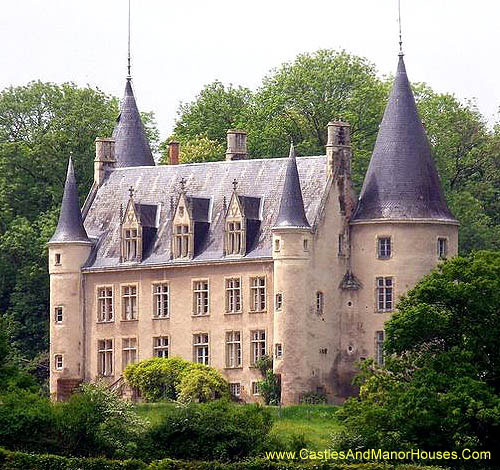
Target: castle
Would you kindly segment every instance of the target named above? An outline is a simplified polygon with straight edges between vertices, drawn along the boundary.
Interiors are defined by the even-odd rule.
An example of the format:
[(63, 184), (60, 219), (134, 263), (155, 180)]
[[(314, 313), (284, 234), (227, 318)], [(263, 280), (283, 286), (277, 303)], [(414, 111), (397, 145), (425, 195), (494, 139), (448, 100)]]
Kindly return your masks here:
[(325, 156), (297, 157), (292, 144), (288, 158), (247, 159), (246, 132), (230, 129), (225, 161), (197, 164), (178, 164), (179, 146), (174, 141), (170, 146), (170, 165), (156, 166), (142, 125), (129, 77), (113, 137), (96, 139), (94, 183), (81, 211), (79, 206), (74, 170), (70, 159), (58, 226), (49, 244), (50, 300), (50, 392), (55, 399), (64, 399), (79, 383), (102, 377), (111, 384), (120, 382), (126, 365), (151, 357), (180, 357), (219, 369), (230, 384), (231, 394), (245, 401), (258, 401), (261, 375), (255, 365), (263, 355), (272, 355), (274, 371), (280, 378), (282, 404), (295, 404), (308, 392), (324, 393), (331, 403), (353, 394), (351, 382), (358, 361), (369, 356), (383, 364), (384, 323), (394, 310), (396, 299), (436, 266), (440, 259), (457, 255), (458, 223), (447, 208), (429, 146), (400, 54), (395, 79), (359, 199), (355, 197), (351, 181), (350, 126), (343, 122), (330, 122)]

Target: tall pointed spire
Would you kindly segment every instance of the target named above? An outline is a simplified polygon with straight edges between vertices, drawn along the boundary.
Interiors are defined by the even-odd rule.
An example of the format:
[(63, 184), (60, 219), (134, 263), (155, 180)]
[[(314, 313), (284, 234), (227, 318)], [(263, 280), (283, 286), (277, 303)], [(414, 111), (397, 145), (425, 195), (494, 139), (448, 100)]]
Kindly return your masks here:
[(287, 160), (287, 165), (284, 185), (283, 188), (278, 216), (274, 226), (276, 228), (311, 228), (305, 214), (302, 194), (298, 172), (296, 162), (296, 155), (293, 143), (291, 143), (289, 156)]
[(59, 219), (57, 227), (49, 243), (56, 242), (89, 242), (88, 236), (83, 225), (78, 196), (78, 192), (72, 159), (70, 156), (69, 160), (63, 197)]
[(361, 192), (358, 205), (352, 220), (371, 219), (390, 219), (433, 218), (454, 220), (445, 202), (438, 174), (432, 157), (430, 148), (421, 119), (417, 110), (413, 94), (408, 79), (402, 54), (400, 54), (394, 85), (379, 130), (375, 146)]

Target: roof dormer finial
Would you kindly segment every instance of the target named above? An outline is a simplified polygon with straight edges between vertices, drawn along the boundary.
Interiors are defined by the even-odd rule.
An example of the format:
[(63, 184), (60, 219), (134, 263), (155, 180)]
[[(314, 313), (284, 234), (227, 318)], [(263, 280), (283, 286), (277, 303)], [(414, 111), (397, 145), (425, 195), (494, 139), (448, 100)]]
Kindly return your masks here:
[(401, 0), (398, 0), (398, 13), (399, 33), (399, 56), (403, 56), (404, 55), (402, 47), (402, 35), (401, 16)]
[(131, 78), (131, 1), (129, 0), (128, 3), (128, 48), (127, 69), (127, 79), (130, 80)]

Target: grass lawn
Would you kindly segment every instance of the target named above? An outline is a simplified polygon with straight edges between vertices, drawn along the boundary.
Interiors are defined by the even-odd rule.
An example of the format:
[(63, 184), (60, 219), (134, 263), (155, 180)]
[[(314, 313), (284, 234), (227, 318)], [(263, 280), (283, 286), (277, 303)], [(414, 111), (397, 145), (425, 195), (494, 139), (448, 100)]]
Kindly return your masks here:
[[(337, 407), (329, 405), (296, 405), (298, 406), (281, 407), (268, 407), (270, 410), (274, 419), (274, 424), (270, 434), (282, 442), (287, 442), (293, 437), (303, 436), (303, 438), (307, 443), (310, 450), (322, 450), (329, 447), (330, 443), (331, 434), (341, 429), (341, 426), (336, 419), (334, 415)], [(144, 403), (137, 405), (137, 411), (141, 417), (145, 418), (153, 424), (159, 421), (162, 416), (168, 413), (170, 408), (177, 406), (171, 403)]]

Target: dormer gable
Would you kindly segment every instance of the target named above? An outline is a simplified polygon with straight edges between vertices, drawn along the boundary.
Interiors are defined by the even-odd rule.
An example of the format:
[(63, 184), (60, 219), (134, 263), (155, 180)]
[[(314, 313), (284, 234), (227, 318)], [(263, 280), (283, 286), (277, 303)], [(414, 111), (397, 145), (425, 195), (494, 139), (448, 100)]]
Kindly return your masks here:
[(184, 191), (181, 191), (173, 216), (172, 225), (172, 257), (175, 259), (192, 259), (194, 252), (194, 221), (192, 215), (192, 209), (188, 199)]

